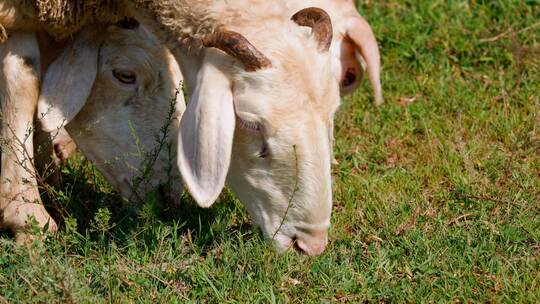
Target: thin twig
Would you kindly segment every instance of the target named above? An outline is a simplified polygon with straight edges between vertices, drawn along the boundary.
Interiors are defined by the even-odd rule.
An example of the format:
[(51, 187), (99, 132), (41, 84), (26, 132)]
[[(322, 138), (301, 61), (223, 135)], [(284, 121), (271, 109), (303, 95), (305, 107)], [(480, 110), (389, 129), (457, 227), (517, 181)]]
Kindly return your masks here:
[(512, 33), (517, 34), (525, 32), (540, 26), (540, 22), (537, 22), (537, 23), (522, 29), (518, 31), (515, 31), (511, 29), (492, 37), (488, 38), (481, 39), (479, 40), (479, 44), (485, 43), (494, 42)]
[(17, 273), (23, 280), (27, 284), (34, 294), (35, 295), (39, 294), (38, 293), (38, 292), (27, 278), (23, 276), (20, 272), (17, 271)]
[(455, 224), (462, 219), (469, 217), (475, 214), (473, 213), (466, 213), (468, 214), (464, 214), (447, 222), (447, 225), (450, 226), (454, 225)]
[(281, 229), (284, 223), (290, 209), (292, 205), (293, 199), (295, 195), (298, 190), (298, 179), (299, 181), (298, 174), (298, 158), (296, 149), (296, 145), (293, 145), (293, 148), (295, 160), (295, 182), (293, 190), (288, 202), (288, 205), (286, 209), (283, 217), (280, 223), (280, 224), (274, 233), (271, 240), (275, 240), (275, 238), (277, 234)]
[(176, 294), (181, 297), (185, 300), (190, 300), (187, 297), (179, 292), (178, 291), (171, 283), (166, 281), (158, 276), (152, 273), (151, 271), (144, 268), (141, 268), (143, 272), (167, 286), (173, 290), (178, 292)]
[(456, 192), (455, 194), (458, 199), (473, 199), (478, 200), (489, 201), (497, 203), (508, 204), (514, 204), (513, 202), (501, 200), (483, 196), (478, 196), (462, 194), (463, 193)]
[(408, 222), (406, 222), (399, 226), (395, 233), (398, 236), (411, 229), (415, 226), (417, 222), (417, 218), (420, 213), (421, 209), (420, 206), (417, 206), (413, 212), (411, 220)]
[[(142, 171), (139, 176), (135, 177), (132, 182), (132, 189), (134, 194), (139, 201), (143, 201), (139, 193), (139, 187), (144, 183), (148, 182), (154, 169), (154, 166), (164, 148), (168, 147), (167, 140), (170, 136), (172, 122), (175, 118), (177, 100), (180, 93), (183, 92), (183, 83), (180, 83), (180, 85), (177, 89), (174, 96), (170, 101), (169, 110), (167, 114), (167, 118), (164, 124), (160, 129), (159, 134), (156, 135), (156, 145), (153, 150), (147, 153), (142, 152), (142, 158), (141, 165)], [(136, 137), (135, 131), (133, 134)], [(138, 138), (134, 139), (138, 141)]]

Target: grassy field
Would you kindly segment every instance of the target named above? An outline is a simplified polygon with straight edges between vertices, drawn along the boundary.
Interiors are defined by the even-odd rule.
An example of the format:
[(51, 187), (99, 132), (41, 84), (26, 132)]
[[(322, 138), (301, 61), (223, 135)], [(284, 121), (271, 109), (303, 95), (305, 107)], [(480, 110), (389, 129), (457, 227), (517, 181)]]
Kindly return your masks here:
[(142, 206), (123, 202), (80, 156), (63, 169), (64, 183), (55, 195), (46, 199), (65, 220), (62, 232), (30, 248), (16, 248), (7, 234), (0, 235), (0, 303), (37, 302), (101, 302), (318, 303), (395, 302), (507, 302), (540, 303), (540, 2), (536, 0), (420, 1), (361, 1), (358, 8), (371, 24), (379, 40), (383, 59), (383, 84), (387, 103), (381, 108), (374, 107), (367, 82), (353, 96), (345, 99), (336, 120), (336, 154), (339, 164), (334, 166), (334, 209), (329, 247), (321, 257), (311, 258), (293, 252), (277, 255), (250, 225), (246, 210), (228, 193), (224, 193), (215, 208), (200, 210), (186, 197), (184, 206), (170, 206), (150, 195)]

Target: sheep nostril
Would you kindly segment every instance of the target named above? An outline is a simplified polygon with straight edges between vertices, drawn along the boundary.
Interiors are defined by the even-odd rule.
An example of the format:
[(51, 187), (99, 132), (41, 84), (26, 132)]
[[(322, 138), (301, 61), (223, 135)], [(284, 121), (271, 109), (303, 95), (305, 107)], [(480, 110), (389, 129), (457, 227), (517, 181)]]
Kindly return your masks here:
[(297, 237), (295, 236), (293, 237), (292, 237), (289, 245), (289, 249), (292, 248), (296, 251), (300, 250), (299, 249), (298, 245), (297, 244)]
[(305, 253), (305, 251), (299, 246), (298, 242), (298, 238), (296, 236), (292, 238), (292, 247), (296, 252), (301, 253)]

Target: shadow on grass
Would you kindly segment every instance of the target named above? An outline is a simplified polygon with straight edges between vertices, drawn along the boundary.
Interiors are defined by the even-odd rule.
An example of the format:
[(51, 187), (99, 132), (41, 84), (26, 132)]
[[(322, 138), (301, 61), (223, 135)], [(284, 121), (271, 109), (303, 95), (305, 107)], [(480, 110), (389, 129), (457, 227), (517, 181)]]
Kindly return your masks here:
[[(220, 198), (212, 208), (199, 208), (187, 193), (183, 193), (180, 204), (165, 200), (157, 191), (147, 194), (142, 202), (129, 202), (117, 194), (93, 166), (79, 156), (60, 168), (61, 180), (59, 187), (42, 192), (42, 199), (47, 209), (58, 224), (61, 232), (66, 230), (66, 220), (75, 220), (77, 233), (92, 241), (104, 241), (103, 234), (106, 240), (102, 246), (113, 242), (120, 247), (136, 242), (149, 249), (159, 246), (161, 229), (165, 228), (171, 230), (168, 234), (181, 237), (189, 235), (190, 241), (199, 248), (212, 247), (220, 241), (220, 236), (226, 234), (231, 230), (240, 232), (244, 234), (251, 230), (249, 224), (245, 219), (230, 224), (230, 215), (237, 211), (239, 205), (229, 191), (224, 191)], [(105, 219), (99, 216), (106, 213)]]

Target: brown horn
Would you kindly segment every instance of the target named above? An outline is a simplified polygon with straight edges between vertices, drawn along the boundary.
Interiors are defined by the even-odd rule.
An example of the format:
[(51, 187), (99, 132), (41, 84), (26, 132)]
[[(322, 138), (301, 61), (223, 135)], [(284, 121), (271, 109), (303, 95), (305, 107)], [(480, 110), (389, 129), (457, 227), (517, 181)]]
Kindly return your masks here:
[(269, 67), (271, 66), (270, 60), (259, 51), (244, 37), (239, 33), (227, 30), (216, 32), (205, 37), (202, 41), (205, 47), (214, 47), (219, 49), (243, 63), (246, 71), (250, 72)]
[(291, 20), (301, 26), (307, 26), (312, 28), (312, 32), (318, 42), (320, 52), (321, 51), (328, 51), (330, 47), (332, 41), (333, 33), (332, 25), (330, 16), (322, 9), (315, 7), (310, 7), (301, 10), (292, 16)]

